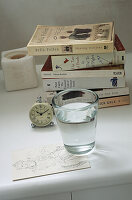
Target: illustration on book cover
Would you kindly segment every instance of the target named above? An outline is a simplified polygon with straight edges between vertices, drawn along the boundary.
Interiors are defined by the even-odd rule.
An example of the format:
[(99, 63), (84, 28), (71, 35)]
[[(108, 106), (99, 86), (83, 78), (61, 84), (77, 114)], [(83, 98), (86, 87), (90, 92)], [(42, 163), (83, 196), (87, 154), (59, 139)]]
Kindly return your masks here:
[(70, 34), (68, 35), (64, 35), (60, 36), (60, 39), (64, 39), (68, 38), (74, 40), (85, 40), (91, 37), (92, 35), (92, 31), (95, 31), (93, 32), (95, 32), (93, 40), (95, 41), (98, 40), (107, 40), (109, 35), (109, 29), (108, 24), (101, 24), (99, 25), (93, 26), (93, 30), (92, 29), (92, 28), (75, 28), (72, 30), (66, 31), (66, 33)]
[[(38, 25), (37, 29), (36, 29), (37, 31), (31, 41), (32, 44), (37, 43), (41, 44), (41, 43), (45, 42), (46, 43), (54, 42), (52, 41), (59, 43), (71, 41), (76, 41), (75, 43), (78, 41), (76, 40), (81, 40), (96, 41), (111, 40), (112, 26), (114, 25), (111, 23), (103, 23), (99, 24), (90, 24), (82, 25), (64, 26), (44, 26)], [(72, 47), (68, 46), (66, 46), (70, 48), (68, 50), (67, 48), (67, 52)], [(85, 42), (84, 43), (85, 45)]]

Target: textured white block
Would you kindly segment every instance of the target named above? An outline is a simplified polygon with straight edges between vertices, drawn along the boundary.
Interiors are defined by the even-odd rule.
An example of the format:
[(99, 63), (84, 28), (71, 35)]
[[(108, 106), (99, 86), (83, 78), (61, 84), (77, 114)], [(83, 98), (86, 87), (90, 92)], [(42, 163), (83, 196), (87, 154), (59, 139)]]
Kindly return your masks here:
[(25, 89), (30, 88), (37, 87), (38, 83), (36, 69), (34, 59), (34, 57), (27, 54), (27, 48), (25, 47), (23, 48), (21, 48), (7, 51), (3, 51), (1, 55), (1, 63), (4, 75), (5, 83), (6, 90), (9, 91)]

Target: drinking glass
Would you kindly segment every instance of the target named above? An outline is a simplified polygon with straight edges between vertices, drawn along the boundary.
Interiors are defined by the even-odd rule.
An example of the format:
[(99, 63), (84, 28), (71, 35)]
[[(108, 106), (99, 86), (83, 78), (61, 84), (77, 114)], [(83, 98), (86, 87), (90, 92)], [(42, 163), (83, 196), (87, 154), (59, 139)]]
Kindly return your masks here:
[(67, 151), (73, 154), (81, 155), (90, 153), (94, 150), (95, 146), (96, 130), (97, 119), (98, 103), (98, 95), (92, 91), (91, 90), (83, 89), (68, 89), (58, 93), (53, 97), (52, 102), (52, 106), (53, 106), (58, 125), (61, 132), (62, 137), (64, 145)]

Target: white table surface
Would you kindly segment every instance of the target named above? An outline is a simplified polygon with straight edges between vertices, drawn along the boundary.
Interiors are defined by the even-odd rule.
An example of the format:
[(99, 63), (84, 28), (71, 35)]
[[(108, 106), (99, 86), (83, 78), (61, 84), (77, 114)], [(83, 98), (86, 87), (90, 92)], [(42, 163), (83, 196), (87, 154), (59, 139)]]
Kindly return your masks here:
[[(103, 187), (109, 185), (123, 184), (132, 183), (132, 105), (121, 106), (110, 108), (100, 109), (98, 113), (97, 135), (96, 142), (96, 151), (88, 157), (92, 168), (62, 173), (17, 181), (13, 182), (12, 179), (12, 171), (11, 152), (15, 150), (33, 147), (38, 147), (47, 144), (59, 143), (62, 142), (61, 136), (57, 126), (46, 128), (31, 128), (28, 112), (31, 106), (35, 101), (36, 97), (43, 94), (43, 90), (41, 84), (41, 79), (39, 82), (39, 87), (37, 88), (11, 92), (5, 92), (3, 73), (0, 69), (0, 200), (6, 200), (18, 198), (23, 198), (33, 196), (73, 191), (90, 188)], [(128, 53), (125, 67), (126, 73), (126, 79), (130, 88), (130, 93), (132, 93), (132, 53)], [(40, 76), (40, 69), (38, 66), (38, 76)]]

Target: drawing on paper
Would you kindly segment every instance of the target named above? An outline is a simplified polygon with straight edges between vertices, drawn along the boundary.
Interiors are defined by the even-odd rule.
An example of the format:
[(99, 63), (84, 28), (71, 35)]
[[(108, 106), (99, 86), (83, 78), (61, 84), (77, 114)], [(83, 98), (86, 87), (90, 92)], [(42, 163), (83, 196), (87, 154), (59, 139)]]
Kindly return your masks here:
[(46, 175), (63, 172), (80, 169), (91, 167), (90, 166), (87, 156), (79, 157), (71, 154), (66, 151), (63, 145), (48, 145), (41, 147), (37, 148), (27, 149), (13, 152), (13, 162), (12, 166), (13, 172), (13, 180), (17, 180), (21, 179), (34, 177), (39, 176)]

